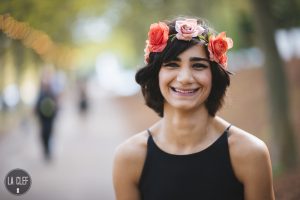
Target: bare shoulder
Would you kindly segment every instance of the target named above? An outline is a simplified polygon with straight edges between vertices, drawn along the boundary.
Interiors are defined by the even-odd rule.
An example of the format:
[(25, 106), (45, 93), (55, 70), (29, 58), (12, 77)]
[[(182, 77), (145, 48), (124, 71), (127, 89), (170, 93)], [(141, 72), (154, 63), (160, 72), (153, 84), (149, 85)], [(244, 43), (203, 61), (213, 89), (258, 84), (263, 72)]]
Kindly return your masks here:
[(268, 149), (266, 145), (262, 140), (251, 134), (237, 127), (230, 127), (228, 140), (231, 160), (234, 169), (237, 176), (241, 181), (247, 178), (247, 176), (259, 170), (270, 168), (270, 157)]
[(146, 131), (136, 134), (125, 141), (116, 148), (114, 159), (113, 168), (113, 184), (114, 186), (116, 199), (124, 199), (136, 200), (140, 199), (139, 194), (138, 185), (140, 177), (142, 171), (147, 150), (147, 141), (148, 135)]
[(237, 127), (232, 126), (229, 131), (229, 145), (231, 150), (234, 155), (243, 157), (247, 155), (248, 156), (254, 155), (252, 156), (268, 153), (268, 150), (266, 145), (262, 140), (255, 136)]
[(114, 166), (115, 170), (120, 171), (126, 170), (126, 173), (131, 176), (134, 180), (134, 181), (138, 181), (139, 177), (141, 173), (142, 169), (145, 159), (147, 151), (147, 143), (148, 135), (147, 131), (143, 131), (143, 132), (138, 133), (129, 138), (118, 146), (116, 149), (114, 159)]
[(267, 200), (271, 200), (275, 199), (274, 197), (273, 182), (271, 161), (268, 149), (265, 143), (261, 140), (255, 136), (247, 132), (236, 127), (231, 127), (229, 131), (229, 135), (228, 139), (230, 156), (231, 161), (234, 172), (237, 178), (244, 186), (244, 193), (245, 199)]
[[(242, 159), (246, 157), (244, 156), (257, 156), (262, 155), (267, 153), (268, 155), (268, 150), (266, 144), (261, 140), (257, 137), (252, 134), (245, 131), (235, 126), (230, 126), (230, 128), (228, 132), (228, 140), (230, 152), (230, 156), (235, 158), (236, 159)], [(214, 118), (216, 119), (216, 123), (215, 123), (218, 128), (218, 132), (220, 132), (230, 125), (230, 123), (219, 117)]]
[(116, 149), (115, 154), (116, 157), (120, 157), (128, 159), (139, 159), (139, 157), (143, 157), (143, 155), (145, 156), (146, 151), (147, 147), (147, 143), (148, 135), (147, 131), (143, 131), (132, 136), (119, 145), (118, 146)]

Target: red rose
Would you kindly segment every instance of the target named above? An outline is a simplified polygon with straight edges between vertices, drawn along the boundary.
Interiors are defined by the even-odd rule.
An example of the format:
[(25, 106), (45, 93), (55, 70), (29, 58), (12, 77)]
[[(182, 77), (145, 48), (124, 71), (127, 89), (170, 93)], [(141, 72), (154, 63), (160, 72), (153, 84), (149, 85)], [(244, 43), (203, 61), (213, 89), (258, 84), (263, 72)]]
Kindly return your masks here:
[(149, 42), (150, 41), (146, 40), (146, 46), (144, 50), (144, 54), (145, 52), (144, 57), (144, 61), (146, 64), (149, 63), (149, 54), (150, 56)]
[(169, 29), (169, 27), (164, 23), (161, 22), (157, 23), (151, 24), (150, 29), (148, 33), (149, 47), (149, 51), (152, 52), (161, 52), (166, 47), (168, 39)]
[(224, 69), (228, 68), (227, 67), (227, 58), (226, 53), (228, 49), (232, 48), (233, 44), (233, 42), (231, 38), (227, 38), (225, 32), (222, 32), (216, 37), (212, 35), (209, 39), (208, 50), (210, 54), (210, 58), (211, 60), (216, 62), (223, 66)]

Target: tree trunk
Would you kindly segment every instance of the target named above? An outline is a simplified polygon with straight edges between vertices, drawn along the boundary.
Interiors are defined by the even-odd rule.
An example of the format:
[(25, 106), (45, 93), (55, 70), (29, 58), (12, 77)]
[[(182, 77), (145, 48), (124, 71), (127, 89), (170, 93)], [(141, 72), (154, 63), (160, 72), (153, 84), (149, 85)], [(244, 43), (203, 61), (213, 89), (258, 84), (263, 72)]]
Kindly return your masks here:
[(259, 45), (265, 54), (265, 64), (264, 68), (268, 87), (269, 103), (272, 135), (277, 143), (279, 150), (279, 166), (283, 168), (283, 169), (293, 167), (297, 162), (297, 156), (294, 135), (289, 114), (288, 88), (284, 69), (283, 68), (283, 63), (279, 56), (274, 37), (275, 29), (275, 23), (271, 14), (271, 4), (269, 0), (252, 0), (252, 4), (254, 9), (254, 19), (256, 27), (256, 38)]

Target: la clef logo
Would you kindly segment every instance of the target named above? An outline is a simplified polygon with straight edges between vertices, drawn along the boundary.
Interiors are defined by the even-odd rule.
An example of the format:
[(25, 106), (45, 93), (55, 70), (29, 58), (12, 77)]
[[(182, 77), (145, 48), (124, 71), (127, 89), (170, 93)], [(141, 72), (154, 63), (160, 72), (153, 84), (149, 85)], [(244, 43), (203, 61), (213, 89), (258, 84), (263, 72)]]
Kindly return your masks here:
[(31, 183), (32, 182), (31, 179), (30, 175), (24, 170), (22, 169), (15, 169), (13, 170), (12, 170), (6, 175), (5, 180), (5, 185), (8, 191), (13, 194), (16, 195), (21, 195), (25, 193), (30, 189)]

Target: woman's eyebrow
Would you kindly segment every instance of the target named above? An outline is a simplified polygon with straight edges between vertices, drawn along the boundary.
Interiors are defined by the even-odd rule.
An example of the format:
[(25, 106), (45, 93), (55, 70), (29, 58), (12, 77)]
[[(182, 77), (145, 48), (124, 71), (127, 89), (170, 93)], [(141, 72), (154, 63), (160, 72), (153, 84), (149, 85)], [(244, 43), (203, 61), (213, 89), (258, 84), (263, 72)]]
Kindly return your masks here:
[(175, 58), (170, 61), (180, 61), (182, 60), (178, 57), (175, 57)]
[[(188, 60), (191, 62), (203, 61), (210, 62), (210, 60), (206, 58), (200, 57), (192, 57)], [(175, 62), (173, 61), (177, 62), (181, 62), (181, 59), (179, 57), (175, 57), (175, 58), (164, 63), (166, 63)]]
[(196, 57), (192, 57), (189, 59), (191, 62), (200, 61), (205, 61), (210, 62), (210, 60), (206, 58)]
[(170, 60), (165, 61), (164, 63), (176, 62), (180, 62), (182, 60), (180, 58), (176, 57)]

